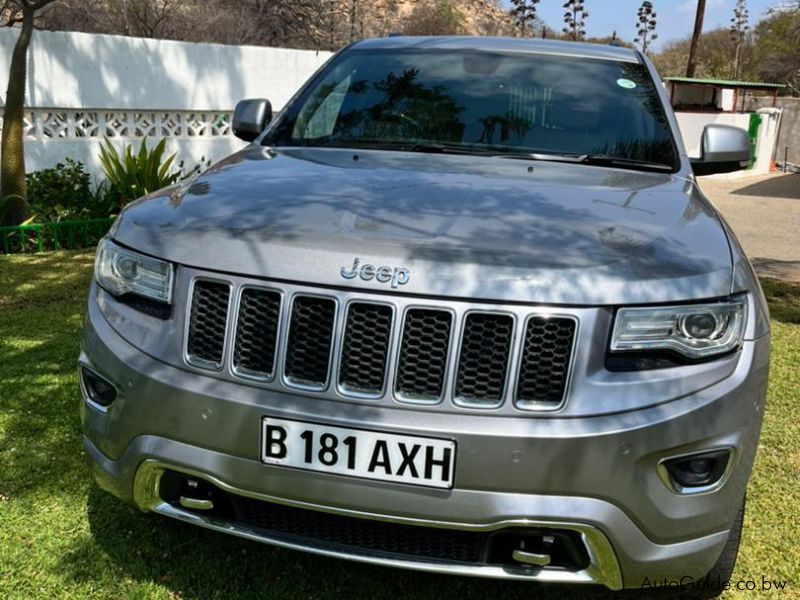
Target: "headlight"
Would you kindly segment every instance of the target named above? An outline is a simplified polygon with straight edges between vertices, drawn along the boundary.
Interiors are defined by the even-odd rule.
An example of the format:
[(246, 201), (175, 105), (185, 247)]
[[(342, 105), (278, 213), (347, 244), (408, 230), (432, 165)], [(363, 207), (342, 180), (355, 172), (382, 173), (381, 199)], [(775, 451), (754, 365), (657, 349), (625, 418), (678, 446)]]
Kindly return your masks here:
[(746, 309), (745, 299), (726, 302), (668, 307), (622, 308), (617, 313), (611, 344), (611, 351), (673, 350), (693, 360), (732, 351), (739, 346), (743, 338)]
[(98, 246), (95, 264), (95, 278), (98, 284), (112, 294), (119, 295), (130, 293), (169, 304), (172, 296), (173, 267), (170, 263), (142, 255), (120, 247), (107, 239), (103, 239)]

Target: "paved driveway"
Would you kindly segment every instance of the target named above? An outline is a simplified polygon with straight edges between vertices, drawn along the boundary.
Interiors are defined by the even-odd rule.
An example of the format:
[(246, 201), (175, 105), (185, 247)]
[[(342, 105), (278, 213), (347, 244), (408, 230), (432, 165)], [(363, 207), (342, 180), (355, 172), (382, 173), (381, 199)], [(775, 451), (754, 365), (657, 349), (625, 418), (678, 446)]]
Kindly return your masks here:
[(760, 276), (769, 277), (800, 283), (800, 174), (774, 174), (740, 179), (699, 178), (700, 187), (720, 211), (733, 229)]

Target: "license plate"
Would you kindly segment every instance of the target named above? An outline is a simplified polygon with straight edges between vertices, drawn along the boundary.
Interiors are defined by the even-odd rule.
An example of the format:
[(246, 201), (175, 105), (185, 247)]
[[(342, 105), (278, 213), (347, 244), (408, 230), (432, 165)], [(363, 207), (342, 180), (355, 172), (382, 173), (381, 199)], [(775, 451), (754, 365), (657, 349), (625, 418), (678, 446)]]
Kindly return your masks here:
[(362, 478), (446, 489), (452, 488), (455, 468), (456, 444), (453, 440), (395, 434), (380, 431), (345, 428), (300, 421), (262, 417), (261, 461), (268, 464)]

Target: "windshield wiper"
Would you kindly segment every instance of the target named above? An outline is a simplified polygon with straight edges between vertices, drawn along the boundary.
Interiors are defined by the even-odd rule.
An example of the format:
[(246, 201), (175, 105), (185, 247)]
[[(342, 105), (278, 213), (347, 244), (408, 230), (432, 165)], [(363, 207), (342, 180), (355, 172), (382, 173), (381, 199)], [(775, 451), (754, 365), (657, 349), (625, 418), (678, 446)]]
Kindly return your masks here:
[(492, 153), (496, 157), (501, 158), (523, 160), (529, 160), (555, 162), (576, 163), (582, 163), (587, 155), (559, 154), (547, 153), (529, 152), (509, 151), (511, 152)]
[(675, 168), (671, 165), (640, 160), (624, 158), (601, 154), (589, 154), (581, 157), (580, 163), (601, 166), (609, 166), (639, 170), (650, 170), (671, 172)]
[(454, 144), (444, 144), (432, 142), (420, 142), (407, 145), (403, 145), (402, 149), (406, 151), (428, 153), (457, 154), (487, 156), (494, 156), (495, 153), (486, 149)]
[(473, 155), (494, 156), (495, 152), (481, 148), (451, 144), (445, 144), (433, 142), (421, 142), (386, 140), (327, 138), (319, 138), (311, 140), (306, 140), (303, 145), (309, 147), (320, 147), (380, 150), (388, 150), (406, 152)]
[(578, 164), (586, 164), (600, 166), (609, 166), (636, 170), (659, 171), (670, 172), (674, 170), (671, 165), (601, 154), (584, 154), (580, 155), (570, 154), (562, 154), (515, 152), (496, 154), (500, 158), (521, 159)]
[(323, 137), (321, 138), (316, 138), (303, 141), (302, 146), (307, 147), (339, 148), (356, 149), (362, 148), (365, 149), (381, 149), (394, 150), (398, 149), (397, 144), (378, 140), (357, 140), (338, 138)]

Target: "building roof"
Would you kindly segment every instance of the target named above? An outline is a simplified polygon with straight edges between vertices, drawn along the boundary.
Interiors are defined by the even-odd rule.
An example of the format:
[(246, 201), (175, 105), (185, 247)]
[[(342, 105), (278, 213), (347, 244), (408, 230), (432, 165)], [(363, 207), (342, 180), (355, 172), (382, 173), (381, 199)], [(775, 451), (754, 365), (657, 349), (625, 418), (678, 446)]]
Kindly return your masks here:
[(527, 38), (513, 38), (470, 36), (442, 36), (420, 37), (399, 35), (382, 38), (367, 39), (356, 43), (354, 47), (358, 49), (393, 49), (402, 48), (417, 49), (472, 50), (556, 55), (611, 60), (634, 63), (642, 62), (638, 52), (630, 48), (591, 43)]
[(741, 81), (737, 80), (708, 79), (681, 77), (665, 77), (664, 81), (672, 83), (682, 83), (692, 85), (701, 85), (722, 87), (731, 88), (744, 88), (758, 90), (771, 90), (785, 88), (785, 84), (774, 83)]

